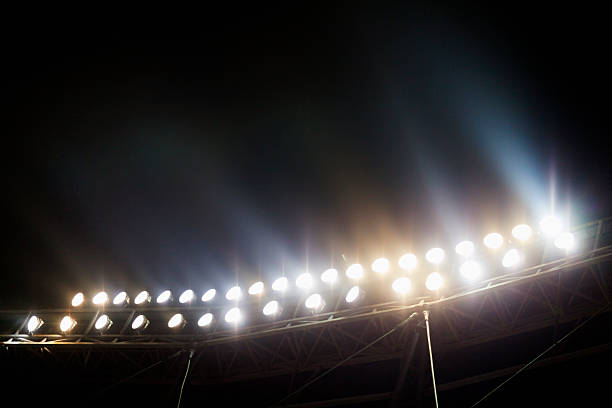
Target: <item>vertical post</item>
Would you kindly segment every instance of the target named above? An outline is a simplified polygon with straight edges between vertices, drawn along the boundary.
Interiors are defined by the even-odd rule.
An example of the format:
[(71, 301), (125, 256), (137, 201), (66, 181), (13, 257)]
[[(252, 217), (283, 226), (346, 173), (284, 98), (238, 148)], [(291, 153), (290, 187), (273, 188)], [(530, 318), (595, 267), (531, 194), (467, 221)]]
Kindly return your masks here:
[(432, 350), (430, 334), (429, 319), (429, 311), (425, 310), (423, 311), (425, 320), (427, 335), (430, 362), (432, 378), (435, 403), (436, 408), (438, 408), (438, 401), (436, 384), (434, 367)]

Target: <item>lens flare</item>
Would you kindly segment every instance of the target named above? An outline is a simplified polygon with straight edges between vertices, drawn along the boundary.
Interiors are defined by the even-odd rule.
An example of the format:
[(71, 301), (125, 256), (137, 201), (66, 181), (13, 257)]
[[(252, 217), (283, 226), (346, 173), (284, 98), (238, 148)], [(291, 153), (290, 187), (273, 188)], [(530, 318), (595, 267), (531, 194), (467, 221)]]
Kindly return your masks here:
[(503, 236), (498, 233), (494, 232), (486, 235), (483, 240), (484, 245), (488, 248), (492, 249), (496, 249), (500, 248), (503, 244)]
[(436, 291), (440, 289), (442, 287), (443, 283), (443, 278), (441, 274), (437, 272), (432, 272), (434, 273), (429, 274), (426, 280), (426, 286), (428, 290), (432, 291)]
[(225, 315), (225, 321), (230, 324), (236, 324), (240, 322), (242, 318), (241, 312), (239, 308), (237, 307), (232, 307)]
[(321, 274), (321, 280), (326, 283), (332, 285), (330, 284), (334, 284), (337, 280), (338, 276), (338, 271), (334, 268), (330, 268), (326, 270)]
[(260, 281), (254, 283), (249, 287), (248, 291), (249, 295), (258, 295), (262, 293), (264, 289), (264, 283)]
[(264, 306), (263, 310), (263, 314), (266, 316), (271, 316), (278, 315), (280, 312), (280, 305), (278, 301), (274, 300), (271, 301), (270, 301)]
[(401, 295), (405, 295), (411, 291), (411, 281), (409, 278), (405, 277), (401, 277), (397, 279), (392, 283), (392, 289), (397, 293)]
[(475, 248), (473, 241), (465, 240), (463, 241), (458, 243), (455, 248), (455, 252), (460, 255), (464, 257), (469, 257), (473, 255)]
[(372, 262), (372, 263), (371, 267), (374, 272), (381, 274), (387, 273), (390, 267), (390, 263), (388, 259), (384, 258), (379, 258)]
[(445, 253), (443, 249), (439, 248), (433, 248), (429, 250), (428, 250), (426, 254), (426, 258), (430, 263), (435, 264), (439, 264), (443, 262), (445, 257)]
[(529, 240), (531, 237), (533, 233), (532, 229), (529, 225), (525, 224), (519, 224), (512, 229), (512, 233), (513, 237), (520, 241), (524, 242)]
[(214, 299), (214, 298), (216, 294), (216, 290), (213, 288), (209, 289), (202, 295), (202, 296), (201, 300), (204, 302), (208, 302)]
[(408, 271), (413, 270), (417, 265), (417, 258), (414, 254), (410, 253), (407, 253), (400, 257), (400, 258), (398, 262), (399, 267), (403, 270)]
[(280, 277), (273, 282), (272, 287), (273, 291), (283, 292), (287, 290), (289, 283), (288, 279), (285, 277)]
[(312, 275), (308, 273), (302, 273), (297, 277), (296, 281), (296, 285), (298, 288), (306, 290), (311, 288), (312, 287), (314, 282), (313, 281)]
[(234, 286), (227, 291), (226, 295), (226, 299), (232, 301), (234, 301), (239, 300), (242, 294), (241, 288), (238, 286)]
[(73, 307), (77, 307), (81, 305), (84, 301), (84, 294), (81, 292), (79, 292), (73, 297), (71, 303)]
[(521, 261), (521, 256), (520, 252), (516, 249), (510, 249), (510, 250), (506, 252), (506, 253), (502, 259), (502, 266), (508, 268), (512, 268), (518, 266)]
[(346, 275), (350, 278), (356, 280), (360, 279), (363, 276), (364, 272), (363, 268), (361, 264), (356, 263), (349, 266), (346, 271)]
[(210, 326), (213, 320), (213, 314), (211, 313), (206, 313), (200, 317), (197, 323), (199, 327), (205, 327)]
[(481, 265), (477, 262), (472, 260), (470, 260), (463, 263), (460, 267), (460, 272), (463, 277), (464, 278), (469, 281), (474, 281), (480, 278), (482, 274), (482, 269)]
[(575, 246), (575, 239), (574, 234), (573, 234), (569, 232), (564, 232), (555, 238), (554, 243), (555, 246), (560, 249), (566, 250), (570, 250), (574, 248)]

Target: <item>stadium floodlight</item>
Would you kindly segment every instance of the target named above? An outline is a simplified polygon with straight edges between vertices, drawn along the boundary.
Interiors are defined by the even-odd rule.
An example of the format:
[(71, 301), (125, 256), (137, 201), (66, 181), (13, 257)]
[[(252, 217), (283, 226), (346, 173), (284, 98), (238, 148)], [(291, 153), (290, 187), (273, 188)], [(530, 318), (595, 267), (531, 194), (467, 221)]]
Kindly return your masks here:
[(575, 239), (574, 235), (570, 232), (564, 232), (557, 236), (554, 241), (554, 244), (557, 248), (565, 250), (570, 250), (574, 248), (575, 244)]
[(356, 286), (351, 287), (347, 293), (345, 297), (345, 301), (348, 303), (356, 303), (364, 297), (365, 293), (359, 286), (355, 285)]
[(237, 307), (233, 307), (226, 312), (225, 317), (225, 321), (230, 324), (236, 324), (240, 322), (242, 318), (241, 310)]
[(512, 233), (513, 237), (520, 241), (524, 242), (529, 240), (531, 237), (533, 233), (532, 229), (529, 225), (525, 224), (518, 224), (520, 225), (517, 225), (512, 229)]
[(406, 271), (413, 270), (417, 265), (417, 258), (414, 254), (410, 253), (406, 253), (399, 258), (398, 264), (401, 269)]
[(427, 289), (431, 291), (436, 291), (440, 289), (442, 287), (443, 283), (443, 279), (442, 275), (438, 272), (434, 272), (430, 274), (429, 274), (426, 280), (425, 284)]
[(332, 285), (330, 284), (334, 284), (337, 280), (338, 276), (338, 271), (334, 268), (330, 268), (326, 270), (321, 274), (321, 280), (326, 283)]
[(208, 313), (203, 314), (199, 319), (197, 323), (199, 327), (206, 327), (210, 326), (212, 322), (214, 317), (213, 314), (208, 312)]
[(473, 241), (465, 240), (458, 243), (455, 248), (455, 252), (461, 256), (465, 257), (469, 257), (473, 255), (475, 248)]
[(94, 305), (101, 306), (107, 303), (108, 301), (108, 295), (105, 291), (100, 291), (92, 298), (92, 302)]
[(392, 283), (392, 289), (397, 293), (401, 295), (404, 295), (410, 292), (412, 284), (410, 279), (406, 277), (401, 277), (397, 279)]
[(117, 306), (124, 306), (128, 304), (130, 299), (126, 291), (121, 291), (115, 295), (113, 299), (113, 304)]
[(148, 291), (144, 290), (138, 294), (134, 300), (135, 305), (141, 305), (145, 303), (149, 303), (151, 301), (151, 297)]
[(540, 225), (541, 230), (544, 235), (550, 238), (554, 237), (560, 233), (563, 227), (562, 223), (560, 219), (553, 215), (548, 215), (541, 220)]
[(84, 294), (81, 292), (78, 293), (73, 296), (71, 303), (73, 307), (77, 307), (83, 304), (84, 300)]
[(373, 261), (371, 265), (372, 270), (377, 273), (382, 274), (387, 273), (390, 268), (390, 263), (388, 259), (383, 257), (382, 257)]
[(173, 297), (172, 298), (172, 294), (170, 290), (165, 290), (159, 294), (156, 299), (156, 303), (161, 304), (169, 302), (171, 302)]
[(176, 313), (178, 314), (174, 314), (169, 320), (168, 323), (168, 327), (172, 329), (179, 329), (185, 326), (186, 322), (183, 315), (179, 313)]
[(310, 273), (305, 272), (299, 275), (296, 280), (296, 286), (301, 289), (307, 290), (311, 288), (312, 288), (313, 284), (314, 284), (312, 276)]
[(263, 293), (264, 287), (264, 283), (261, 281), (259, 281), (254, 283), (249, 287), (248, 292), (251, 295), (259, 295)]
[(109, 316), (105, 314), (103, 314), (96, 320), (95, 325), (95, 329), (100, 331), (103, 332), (107, 330), (111, 327), (113, 323)]
[(278, 301), (274, 300), (267, 302), (263, 309), (263, 314), (266, 316), (276, 316), (280, 314), (282, 310), (280, 305)]
[(27, 330), (29, 333), (33, 333), (39, 329), (44, 323), (44, 321), (35, 315), (30, 317), (27, 324)]
[(60, 330), (65, 333), (69, 332), (74, 329), (77, 323), (76, 320), (69, 316), (64, 316), (60, 322)]
[(502, 266), (508, 268), (512, 268), (517, 266), (521, 261), (522, 256), (518, 250), (513, 248), (506, 252), (503, 258), (502, 259)]
[(239, 300), (242, 294), (241, 288), (239, 286), (235, 286), (231, 288), (226, 292), (226, 299), (231, 301), (235, 301)]
[(443, 262), (445, 257), (445, 253), (443, 249), (439, 248), (433, 248), (429, 250), (428, 250), (426, 254), (426, 258), (430, 263), (435, 264), (439, 264)]
[(315, 294), (311, 294), (306, 300), (305, 303), (305, 307), (309, 309), (314, 313), (318, 313), (322, 311), (325, 305), (325, 303), (320, 294), (316, 293), (313, 293)]
[(289, 283), (287, 278), (283, 276), (283, 277), (278, 278), (274, 281), (272, 285), (272, 289), (275, 291), (281, 292), (285, 292), (287, 290)]
[(136, 317), (133, 321), (131, 326), (133, 330), (143, 330), (147, 328), (150, 323), (150, 322), (145, 316), (141, 314)]
[(482, 269), (481, 265), (477, 262), (473, 260), (469, 260), (465, 262), (460, 266), (460, 273), (466, 280), (470, 281), (474, 281), (480, 278), (482, 274)]
[(214, 298), (216, 294), (216, 289), (212, 288), (210, 289), (208, 289), (202, 296), (201, 300), (204, 302), (208, 302), (214, 299)]
[(195, 298), (195, 294), (193, 290), (189, 289), (187, 289), (180, 295), (179, 299), (179, 303), (183, 304), (192, 302)]
[(363, 275), (364, 271), (362, 265), (357, 263), (349, 266), (346, 271), (346, 275), (350, 278), (356, 280), (360, 279)]
[(500, 248), (503, 244), (504, 240), (502, 235), (498, 233), (494, 232), (488, 234), (484, 237), (483, 242), (486, 247), (490, 249), (496, 249)]

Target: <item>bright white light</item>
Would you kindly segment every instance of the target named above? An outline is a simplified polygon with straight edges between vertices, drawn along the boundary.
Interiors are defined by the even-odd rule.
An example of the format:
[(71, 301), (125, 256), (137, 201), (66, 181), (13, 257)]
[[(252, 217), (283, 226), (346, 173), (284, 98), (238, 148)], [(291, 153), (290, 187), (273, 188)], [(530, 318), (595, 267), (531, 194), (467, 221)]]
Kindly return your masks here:
[(71, 303), (73, 307), (77, 307), (81, 305), (84, 301), (84, 294), (80, 292), (73, 297)]
[(187, 289), (189, 290), (185, 290), (180, 296), (179, 299), (179, 303), (183, 304), (188, 303), (194, 300), (195, 298), (195, 294), (192, 289)]
[(549, 216), (544, 217), (540, 223), (541, 232), (548, 237), (553, 237), (560, 233), (562, 229), (562, 223), (560, 219), (552, 215), (547, 215)]
[(335, 268), (330, 268), (326, 270), (321, 274), (321, 280), (326, 283), (328, 284), (332, 284), (336, 282), (338, 276), (338, 272)]
[(443, 283), (443, 279), (441, 274), (437, 272), (430, 273), (426, 280), (426, 286), (428, 290), (433, 291), (439, 290), (442, 287)]
[(144, 290), (139, 293), (134, 300), (134, 303), (137, 305), (150, 302), (151, 298), (150, 293), (149, 295), (148, 291)]
[(399, 267), (403, 270), (410, 270), (414, 269), (417, 265), (417, 258), (414, 254), (410, 253), (406, 253), (401, 257), (400, 258), (398, 262)]
[(509, 249), (511, 250), (507, 251), (502, 260), (502, 265), (507, 268), (515, 267), (516, 266), (520, 263), (521, 259), (521, 255), (517, 249)]
[(280, 310), (280, 306), (278, 301), (275, 300), (271, 300), (273, 301), (269, 301), (264, 307), (263, 310), (263, 314), (266, 316), (270, 316), (278, 314)]
[(76, 326), (77, 322), (72, 317), (68, 316), (64, 316), (61, 321), (60, 324), (60, 330), (63, 332), (68, 332), (70, 331)]
[(429, 262), (434, 264), (438, 264), (442, 263), (445, 257), (445, 253), (443, 249), (439, 248), (433, 248), (426, 252), (426, 258)]
[(522, 241), (526, 241), (530, 239), (532, 235), (532, 229), (529, 225), (523, 224), (519, 224), (512, 229), (512, 234), (517, 240)]
[(475, 247), (473, 242), (468, 240), (465, 240), (458, 243), (455, 248), (456, 253), (464, 257), (469, 257), (473, 255)]
[(232, 307), (225, 315), (225, 320), (226, 322), (231, 324), (235, 324), (239, 323), (242, 318), (241, 312), (239, 308), (237, 307)]
[(324, 302), (320, 294), (316, 293), (311, 295), (306, 299), (305, 304), (306, 308), (311, 309), (314, 311), (319, 311), (323, 308), (324, 304)]
[(260, 281), (254, 283), (249, 287), (248, 292), (251, 295), (258, 295), (262, 293), (264, 289), (264, 283)]
[(178, 313), (174, 315), (173, 315), (168, 322), (168, 327), (171, 328), (177, 328), (184, 325), (185, 324), (185, 320), (182, 314)]
[(36, 316), (31, 316), (29, 320), (28, 319), (27, 328), (28, 332), (32, 333), (39, 329), (43, 324), (44, 323), (41, 319)]
[(272, 285), (272, 289), (275, 291), (283, 292), (287, 290), (289, 283), (287, 278), (285, 277), (280, 277), (274, 281)]
[(555, 238), (554, 243), (555, 246), (560, 249), (569, 250), (573, 249), (575, 245), (575, 239), (574, 234), (573, 234), (569, 232), (564, 232)]
[(113, 302), (114, 305), (121, 305), (128, 302), (129, 300), (127, 293), (125, 291), (121, 291), (114, 297)]
[(170, 290), (165, 290), (160, 294), (159, 294), (156, 300), (157, 303), (159, 304), (169, 302), (172, 296), (172, 295)]
[(212, 323), (213, 319), (213, 314), (211, 313), (205, 313), (205, 314), (201, 316), (197, 323), (199, 327), (206, 327), (210, 325)]
[(242, 292), (240, 287), (238, 286), (234, 286), (227, 291), (226, 295), (226, 299), (232, 301), (234, 301), (240, 299)]
[(145, 316), (141, 314), (136, 317), (133, 321), (131, 326), (133, 330), (143, 330), (149, 325), (149, 321)]
[(98, 305), (102, 305), (108, 302), (108, 296), (106, 292), (102, 291), (100, 292), (99, 292), (94, 296), (92, 300), (93, 304)]
[(297, 277), (296, 282), (296, 286), (300, 288), (301, 289), (306, 289), (304, 290), (310, 289), (313, 285), (313, 279), (311, 274), (307, 273), (302, 273)]
[(403, 295), (409, 293), (411, 289), (411, 281), (409, 278), (405, 277), (401, 277), (397, 279), (392, 283), (392, 289), (397, 293)]
[(388, 259), (384, 258), (379, 258), (372, 262), (372, 263), (371, 267), (374, 272), (382, 274), (386, 273), (389, 269), (390, 267), (390, 263)]
[(474, 281), (478, 279), (482, 274), (482, 269), (481, 265), (477, 262), (472, 260), (465, 261), (460, 267), (460, 272), (463, 277), (469, 281)]
[(208, 302), (215, 298), (216, 292), (217, 291), (213, 288), (209, 289), (203, 294), (203, 295), (201, 299), (204, 302)]
[(103, 331), (109, 329), (112, 324), (112, 322), (106, 314), (102, 314), (96, 321), (95, 324), (95, 329)]
[(360, 295), (361, 291), (361, 289), (357, 286), (353, 286), (348, 292), (345, 298), (346, 302), (351, 303), (357, 300)]
[(346, 275), (350, 278), (356, 280), (360, 279), (363, 275), (364, 271), (363, 272), (363, 267), (359, 264), (353, 264), (348, 267), (346, 271)]
[(487, 234), (484, 238), (482, 242), (486, 245), (485, 246), (491, 249), (496, 249), (500, 248), (503, 244), (503, 238), (501, 234), (495, 232)]

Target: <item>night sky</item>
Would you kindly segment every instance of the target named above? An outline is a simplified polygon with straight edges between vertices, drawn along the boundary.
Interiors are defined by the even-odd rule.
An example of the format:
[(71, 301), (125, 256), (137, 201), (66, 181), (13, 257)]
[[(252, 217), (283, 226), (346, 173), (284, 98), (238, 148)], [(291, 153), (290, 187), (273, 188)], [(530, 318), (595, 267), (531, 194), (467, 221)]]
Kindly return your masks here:
[(609, 138), (610, 91), (609, 32), (601, 10), (457, 9), (448, 7), (354, 6), (322, 8), (275, 8), (208, 13), (199, 24), (169, 40), (163, 30), (126, 37), (108, 25), (103, 32), (96, 27), (36, 26), (11, 33), (3, 40), (3, 97), (5, 105), (2, 157), (3, 283), (0, 287), (0, 308), (65, 306), (76, 289), (91, 291), (101, 287), (157, 290), (167, 286), (197, 289), (308, 270), (316, 272), (343, 259), (369, 261), (377, 254), (393, 255), (410, 248), (418, 251), (435, 244), (447, 245), (466, 235), (477, 238), (494, 228), (507, 230), (518, 221), (535, 222), (551, 208), (578, 224), (612, 214)]

